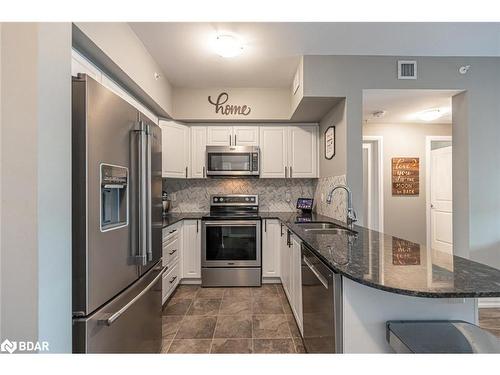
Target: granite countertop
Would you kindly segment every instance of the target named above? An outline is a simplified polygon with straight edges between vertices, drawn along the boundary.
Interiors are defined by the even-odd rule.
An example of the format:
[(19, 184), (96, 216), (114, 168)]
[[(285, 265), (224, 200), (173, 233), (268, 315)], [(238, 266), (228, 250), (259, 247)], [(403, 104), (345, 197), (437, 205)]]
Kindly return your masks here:
[[(258, 212), (261, 219), (278, 219), (303, 241), (305, 245), (324, 261), (329, 268), (356, 282), (389, 292), (419, 297), (444, 298), (500, 297), (500, 270), (454, 255), (429, 249), (424, 245), (412, 242), (355, 225), (353, 229), (354, 233), (324, 234), (307, 231), (297, 222), (330, 222), (345, 227), (345, 223), (314, 213), (309, 216), (300, 215), (295, 212)], [(163, 221), (169, 225), (184, 219), (199, 219), (207, 213), (172, 213)]]

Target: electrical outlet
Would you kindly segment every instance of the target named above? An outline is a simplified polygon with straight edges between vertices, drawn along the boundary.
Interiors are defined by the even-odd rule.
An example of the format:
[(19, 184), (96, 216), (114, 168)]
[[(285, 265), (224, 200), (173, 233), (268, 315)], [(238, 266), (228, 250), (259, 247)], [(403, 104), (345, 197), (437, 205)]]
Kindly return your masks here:
[(176, 193), (171, 193), (170, 196), (170, 200), (173, 202), (177, 201), (176, 200)]
[(291, 193), (290, 191), (286, 191), (285, 195), (285, 199), (287, 203), (290, 203), (292, 198), (291, 197)]

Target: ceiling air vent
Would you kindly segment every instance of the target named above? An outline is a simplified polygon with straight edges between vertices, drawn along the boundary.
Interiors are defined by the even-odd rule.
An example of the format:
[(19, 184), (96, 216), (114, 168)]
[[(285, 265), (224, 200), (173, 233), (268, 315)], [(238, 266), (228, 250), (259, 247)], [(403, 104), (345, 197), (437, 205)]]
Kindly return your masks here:
[(399, 62), (398, 60), (398, 79), (417, 79), (417, 65), (416, 61), (404, 61), (400, 60)]

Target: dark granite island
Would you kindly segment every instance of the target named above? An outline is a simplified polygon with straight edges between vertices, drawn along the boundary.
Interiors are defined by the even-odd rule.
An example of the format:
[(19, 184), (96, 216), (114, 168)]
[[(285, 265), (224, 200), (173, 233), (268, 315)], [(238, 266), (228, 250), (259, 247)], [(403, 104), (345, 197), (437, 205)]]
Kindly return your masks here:
[(278, 218), (292, 231), (332, 270), (342, 275), (342, 307), (343, 353), (393, 353), (385, 338), (385, 322), (389, 320), (400, 320), (439, 319), (443, 320), (458, 319), (477, 324), (478, 320), (477, 297), (500, 297), (500, 270), (450, 254), (425, 248), (426, 246), (357, 226), (353, 227), (354, 233), (328, 234), (305, 230), (299, 222), (328, 222), (344, 226), (346, 224), (324, 216), (313, 214), (308, 218), (291, 213), (262, 213), (262, 218)]

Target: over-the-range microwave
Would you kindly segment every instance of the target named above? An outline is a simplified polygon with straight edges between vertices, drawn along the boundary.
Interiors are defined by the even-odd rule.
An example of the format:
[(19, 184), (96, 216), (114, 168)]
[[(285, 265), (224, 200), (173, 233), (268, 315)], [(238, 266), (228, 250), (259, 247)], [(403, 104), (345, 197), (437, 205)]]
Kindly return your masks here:
[(243, 176), (258, 177), (260, 173), (260, 151), (258, 146), (207, 146), (206, 149), (207, 176), (217, 177), (226, 176), (245, 177)]

